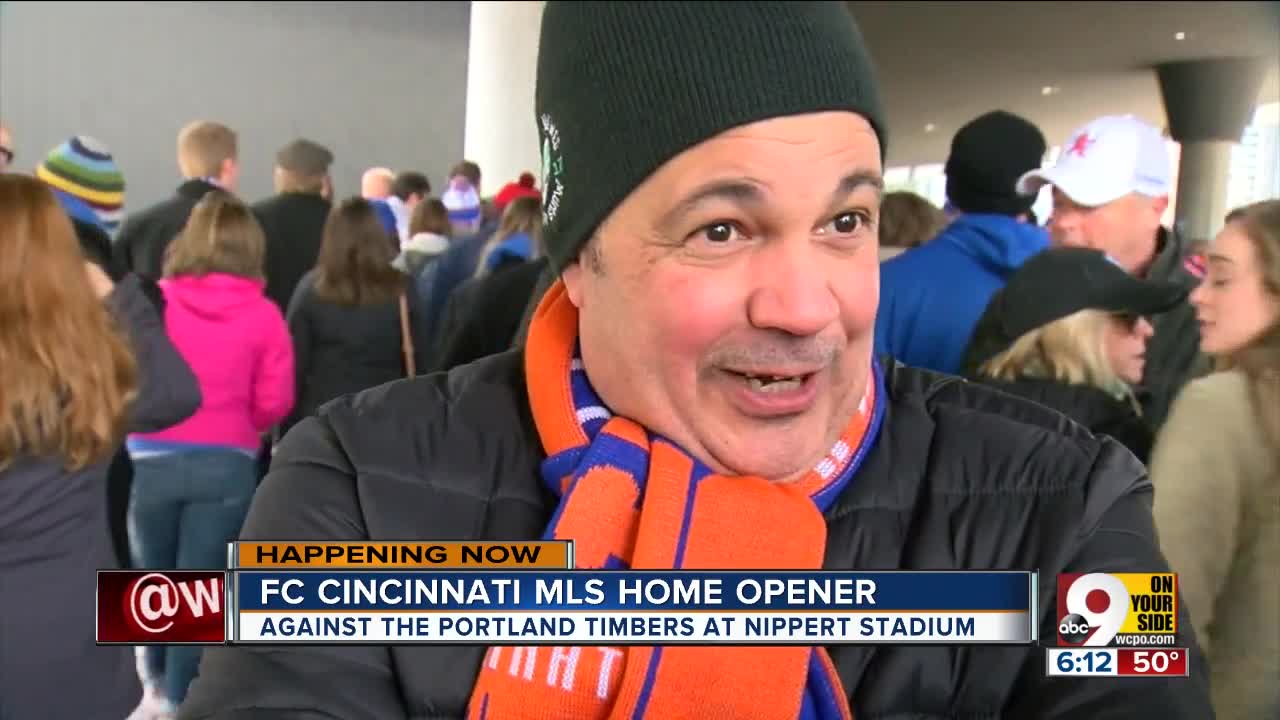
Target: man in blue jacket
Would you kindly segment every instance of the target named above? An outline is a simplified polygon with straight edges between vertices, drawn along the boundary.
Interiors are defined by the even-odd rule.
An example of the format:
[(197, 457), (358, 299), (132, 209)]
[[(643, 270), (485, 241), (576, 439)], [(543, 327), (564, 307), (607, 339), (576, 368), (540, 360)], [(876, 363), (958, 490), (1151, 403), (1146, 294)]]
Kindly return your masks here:
[(1021, 196), (1015, 190), (1021, 174), (1040, 167), (1047, 145), (1040, 130), (1025, 119), (1003, 111), (993, 111), (970, 122), (955, 133), (946, 167), (948, 201), (955, 219), (935, 239), (885, 262), (881, 267), (880, 301), (875, 332), (875, 349), (909, 365), (947, 373), (958, 373), (972, 330), (993, 294), (1003, 286), (1006, 278), (1028, 258), (1049, 246), (1049, 234), (1035, 225), (1030, 212), (1035, 196)]

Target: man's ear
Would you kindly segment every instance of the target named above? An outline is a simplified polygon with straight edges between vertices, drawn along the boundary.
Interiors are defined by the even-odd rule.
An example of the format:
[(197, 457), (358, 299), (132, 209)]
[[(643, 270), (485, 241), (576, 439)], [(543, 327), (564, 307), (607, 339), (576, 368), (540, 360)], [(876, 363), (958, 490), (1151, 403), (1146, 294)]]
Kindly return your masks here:
[(1162, 218), (1169, 205), (1169, 200), (1168, 196), (1161, 196), (1159, 197), (1151, 198), (1151, 207), (1156, 217), (1157, 225), (1159, 222), (1160, 218)]
[(575, 260), (562, 271), (561, 278), (565, 286), (567, 295), (572, 303), (579, 309), (582, 307), (583, 295), (583, 264), (579, 261)]
[(227, 189), (233, 192), (237, 189), (239, 169), (238, 160), (234, 158), (225, 158), (220, 169), (219, 181), (223, 183)]

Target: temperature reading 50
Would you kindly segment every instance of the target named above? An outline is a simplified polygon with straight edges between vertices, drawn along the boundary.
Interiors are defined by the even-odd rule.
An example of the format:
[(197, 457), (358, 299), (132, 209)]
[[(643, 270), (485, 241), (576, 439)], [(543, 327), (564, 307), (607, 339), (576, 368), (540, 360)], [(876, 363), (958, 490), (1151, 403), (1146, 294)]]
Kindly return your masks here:
[(1175, 661), (1181, 656), (1177, 650), (1171, 651), (1135, 651), (1135, 669), (1139, 672), (1153, 671), (1157, 673), (1167, 672), (1171, 660)]
[(1186, 648), (1150, 649), (1120, 648), (1117, 656), (1119, 675), (1124, 676), (1188, 676), (1188, 652)]

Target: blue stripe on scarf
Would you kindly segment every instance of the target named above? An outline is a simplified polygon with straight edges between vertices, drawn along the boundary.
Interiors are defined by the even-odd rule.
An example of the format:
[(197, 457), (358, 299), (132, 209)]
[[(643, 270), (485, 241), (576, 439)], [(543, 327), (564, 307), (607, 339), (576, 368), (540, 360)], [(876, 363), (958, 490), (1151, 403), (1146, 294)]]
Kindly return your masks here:
[(664, 647), (656, 646), (652, 654), (649, 665), (647, 669), (645, 679), (638, 697), (635, 710), (631, 720), (643, 720), (649, 699), (651, 695), (662, 653)]
[(593, 441), (600, 430), (612, 415), (592, 387), (582, 366), (581, 355), (575, 348), (573, 364), (570, 374), (570, 388), (575, 410), (578, 420), (589, 440)]
[(541, 472), (544, 484), (558, 497), (562, 491), (560, 484), (561, 479), (572, 474), (579, 465), (589, 446), (568, 449), (545, 459), (541, 465)]
[(806, 685), (804, 691), (798, 720), (829, 720), (841, 717), (840, 705), (848, 702), (847, 698), (837, 695), (824, 665), (818, 656), (817, 652), (811, 651), (808, 668)]
[(688, 543), (688, 539), (697, 491), (701, 481), (711, 474), (710, 470), (700, 462), (695, 461), (691, 472), (692, 476), (688, 488), (680, 535), (677, 542), (676, 552), (673, 564), (673, 569), (681, 569)]

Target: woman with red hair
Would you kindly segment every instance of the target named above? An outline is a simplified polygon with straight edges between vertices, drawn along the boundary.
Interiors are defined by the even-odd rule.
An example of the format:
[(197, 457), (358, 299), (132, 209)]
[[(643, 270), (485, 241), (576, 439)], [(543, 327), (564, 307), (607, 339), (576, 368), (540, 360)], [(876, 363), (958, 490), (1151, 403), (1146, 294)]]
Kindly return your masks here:
[(96, 570), (120, 567), (108, 534), (106, 477), (110, 460), (128, 431), (161, 429), (191, 416), (202, 401), (195, 377), (167, 338), (163, 322), (134, 275), (113, 283), (98, 265), (84, 259), (72, 223), (49, 188), (33, 177), (0, 174), (0, 251), (8, 259), (0, 265), (0, 578), (0, 692), (6, 717), (121, 720), (131, 712), (143, 695), (130, 646), (94, 646)]

